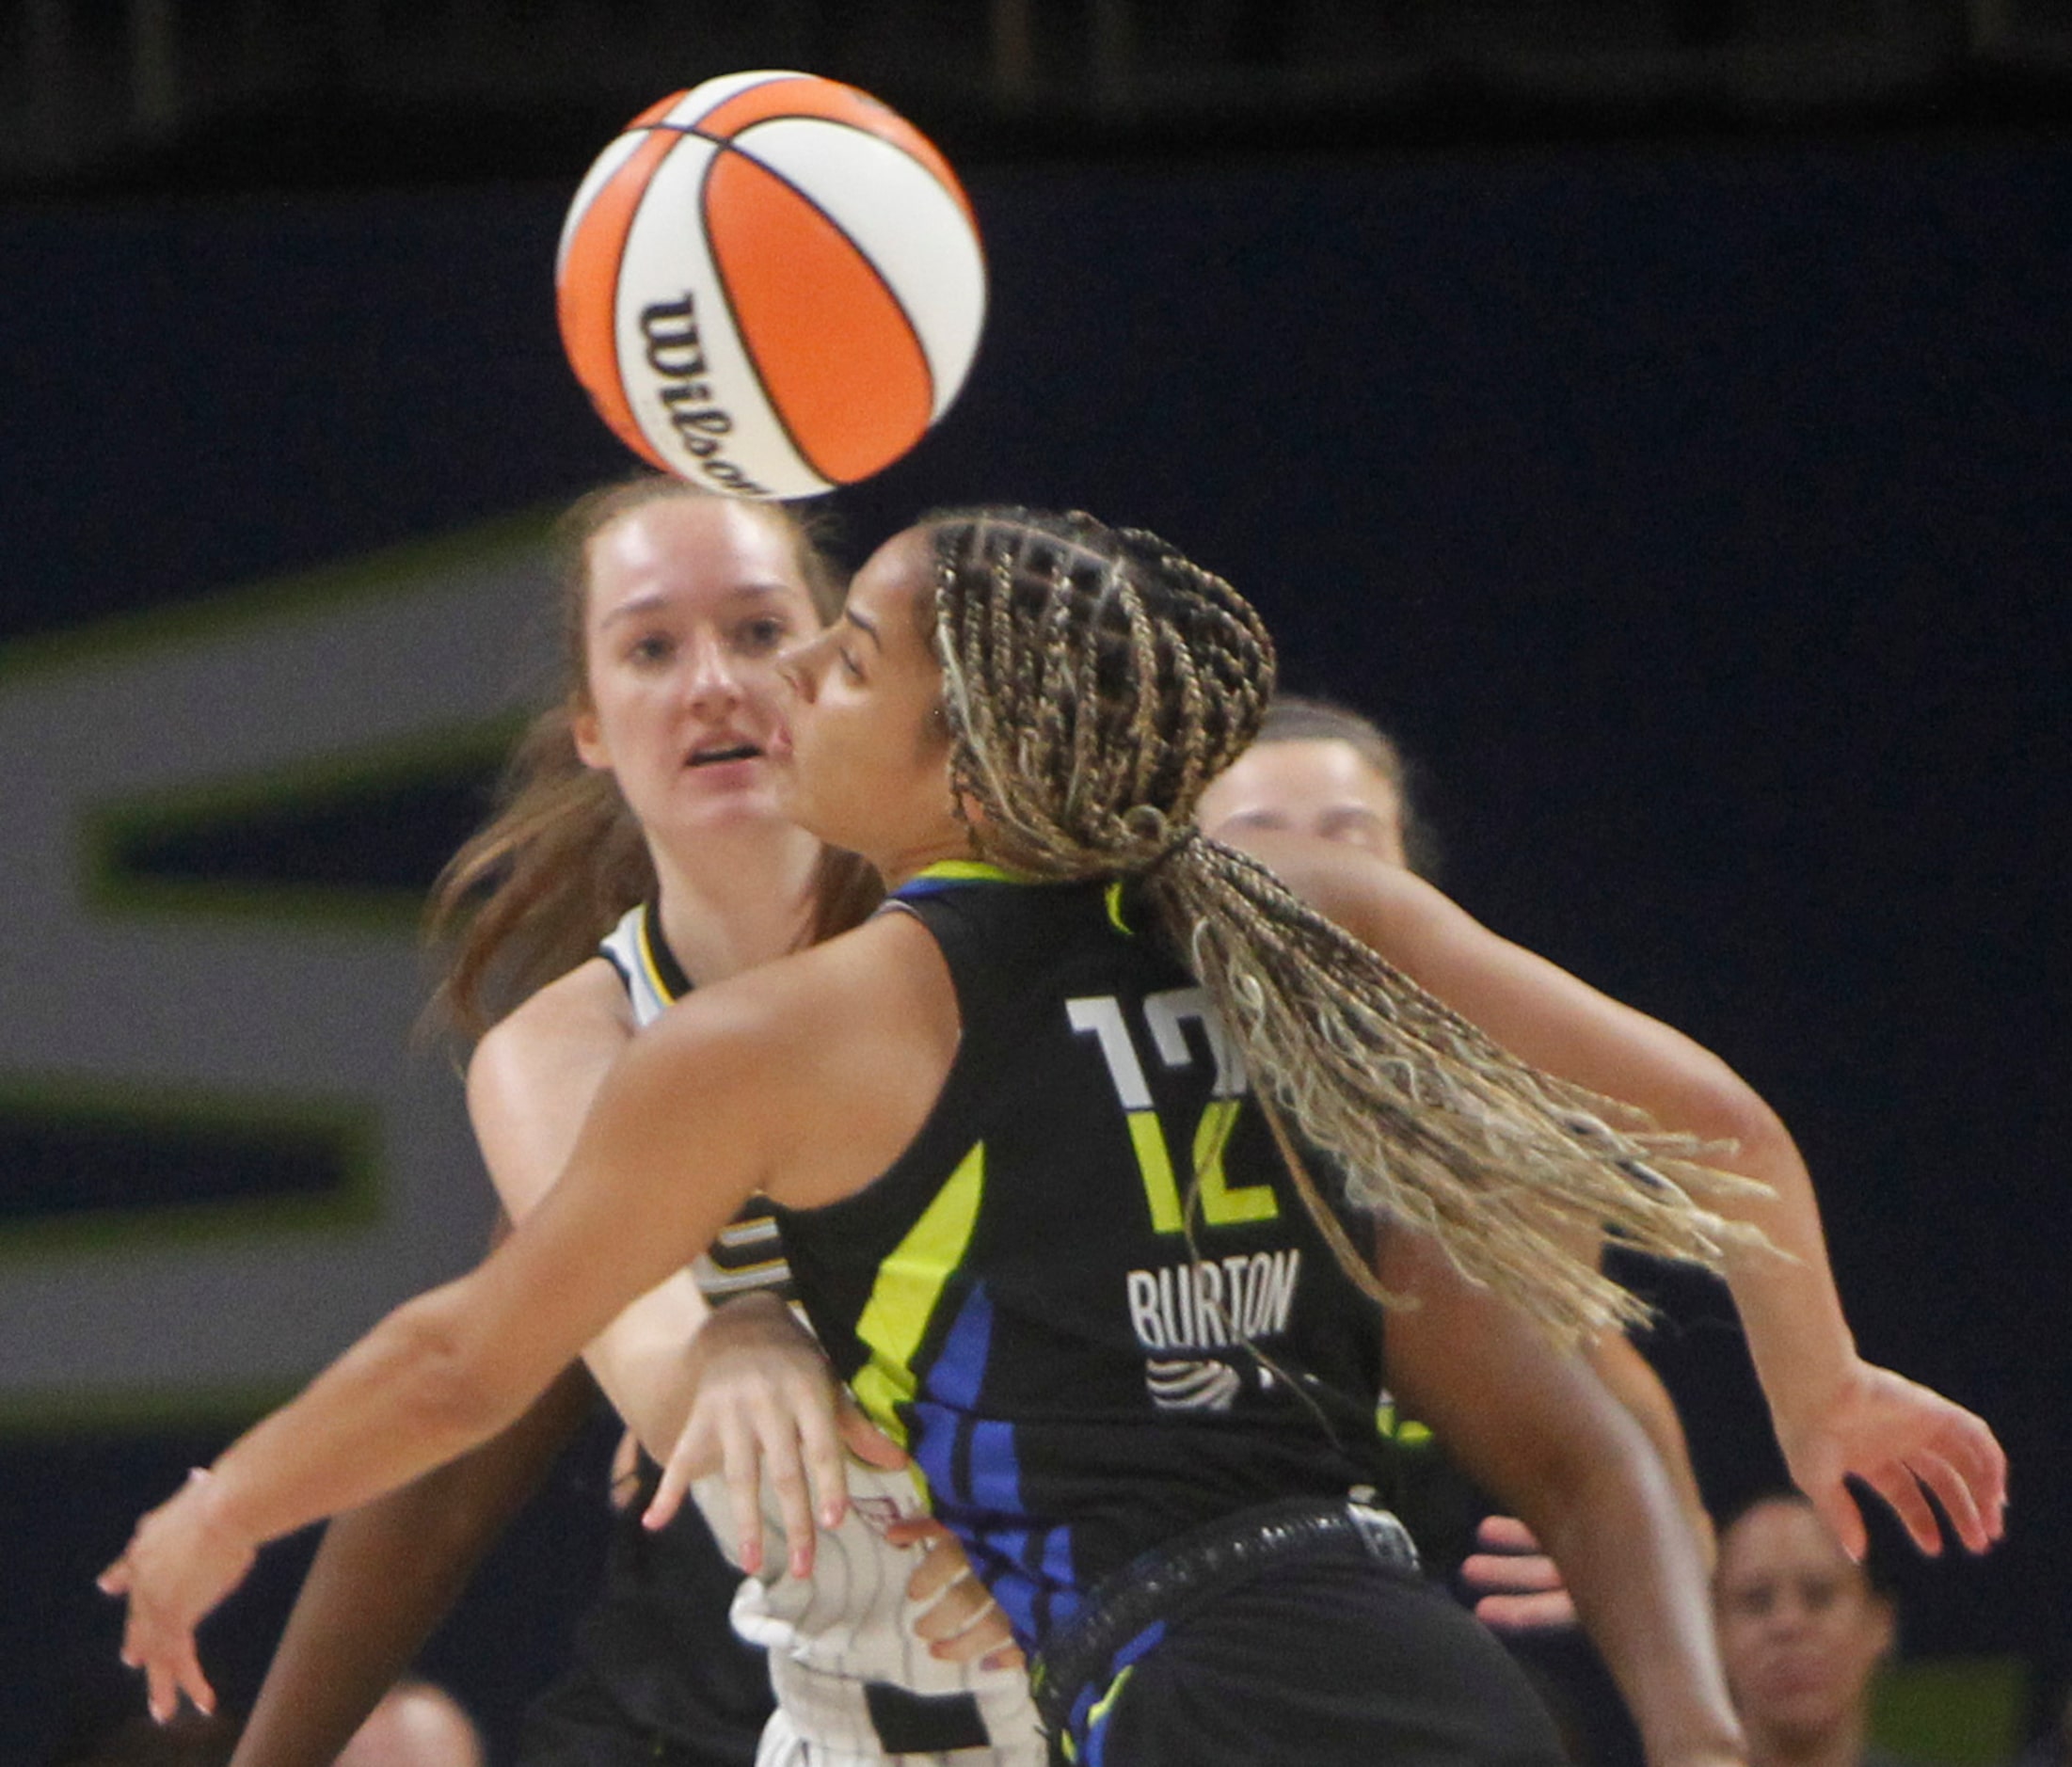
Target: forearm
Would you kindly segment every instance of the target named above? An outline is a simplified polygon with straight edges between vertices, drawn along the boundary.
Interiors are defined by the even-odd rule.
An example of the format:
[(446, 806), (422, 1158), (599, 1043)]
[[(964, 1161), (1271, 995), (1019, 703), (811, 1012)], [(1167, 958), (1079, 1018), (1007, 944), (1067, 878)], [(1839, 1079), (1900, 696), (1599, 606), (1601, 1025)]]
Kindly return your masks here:
[(1741, 1736), (1720, 1666), (1697, 1540), (1682, 1511), (1672, 1482), (1631, 1419), (1621, 1413), (1614, 1426), (1629, 1436), (1623, 1452), (1581, 1457), (1540, 1488), (1519, 1492), (1521, 1513), (1546, 1545), (1573, 1598), (1579, 1616), (1619, 1687), (1654, 1767), (1690, 1760), (1741, 1760)]
[(1790, 1135), (1773, 1114), (1758, 1104), (1745, 1110), (1733, 1132), (1736, 1149), (1725, 1163), (1765, 1185), (1768, 1194), (1745, 1193), (1723, 1200), (1721, 1212), (1759, 1228), (1773, 1249), (1742, 1246), (1731, 1249), (1725, 1272), (1772, 1413), (1786, 1416), (1819, 1408), (1833, 1394), (1857, 1358), (1834, 1279), (1810, 1176)]
[(1713, 1635), (1708, 1580), (1672, 1487), (1640, 1427), (1580, 1357), (1561, 1355), (1521, 1315), (1490, 1292), (1468, 1286), (1427, 1237), (1396, 1228), (1381, 1233), (1378, 1270), (1384, 1283), (1415, 1302), (1391, 1313), (1386, 1335), (1388, 1376), (1397, 1397), (1428, 1422), (1463, 1467), (1524, 1520), (1556, 1562), (1581, 1617), (1625, 1695), (1655, 1767), (1741, 1760), (1739, 1739)]
[(651, 1457), (665, 1463), (680, 1436), (695, 1390), (695, 1360), (691, 1350), (697, 1331), (710, 1312), (688, 1271), (678, 1273), (626, 1309), (584, 1351), (584, 1361), (612, 1404)]
[(1602, 1339), (1586, 1356), (1594, 1372), (1648, 1437), (1676, 1494), (1679, 1504), (1698, 1543), (1702, 1561), (1709, 1573), (1713, 1560), (1714, 1530), (1690, 1457), (1688, 1441), (1674, 1405), (1661, 1379), (1633, 1343), (1622, 1335), (1614, 1334)]
[(470, 1453), (385, 1497), (340, 1517), (327, 1529), (238, 1744), (231, 1767), (322, 1767), (333, 1760), (446, 1614), (484, 1554), (538, 1485), (544, 1471), (579, 1425), (590, 1402), (590, 1385), (580, 1370), (570, 1369), (513, 1425)]
[(446, 1284), (396, 1309), (292, 1401), (247, 1431), (214, 1464), (204, 1495), (211, 1523), (256, 1546), (281, 1537), (315, 1520), (359, 1508), (487, 1441), (520, 1416), (535, 1391), (519, 1371), (499, 1369), (491, 1357), (470, 1353), (451, 1328), (452, 1303), (460, 1284)]

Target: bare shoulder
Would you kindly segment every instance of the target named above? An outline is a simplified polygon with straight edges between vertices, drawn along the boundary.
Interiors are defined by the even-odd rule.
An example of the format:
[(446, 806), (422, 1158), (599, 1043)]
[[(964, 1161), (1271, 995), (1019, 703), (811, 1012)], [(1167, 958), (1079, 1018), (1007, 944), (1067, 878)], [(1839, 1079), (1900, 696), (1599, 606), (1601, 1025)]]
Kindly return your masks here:
[(638, 1034), (631, 1052), (641, 1065), (698, 1086), (720, 1109), (740, 1104), (761, 1118), (772, 1154), (770, 1192), (780, 1200), (805, 1206), (859, 1189), (897, 1158), (926, 1119), (955, 1056), (960, 1031), (954, 990), (938, 947), (911, 915), (883, 914), (849, 933), (698, 991)]
[(909, 915), (885, 913), (832, 940), (763, 964), (694, 993), (641, 1033), (641, 1043), (732, 1043), (754, 1055), (835, 1055), (854, 1042), (895, 1043), (910, 1051), (947, 1041), (953, 1053), (956, 1033), (956, 996), (933, 938)]
[(536, 991), (483, 1036), (470, 1059), (468, 1076), (470, 1095), (527, 1090), (547, 1078), (576, 1069), (594, 1071), (615, 1058), (633, 1034), (633, 1019), (624, 986), (609, 963), (599, 956), (591, 959)]

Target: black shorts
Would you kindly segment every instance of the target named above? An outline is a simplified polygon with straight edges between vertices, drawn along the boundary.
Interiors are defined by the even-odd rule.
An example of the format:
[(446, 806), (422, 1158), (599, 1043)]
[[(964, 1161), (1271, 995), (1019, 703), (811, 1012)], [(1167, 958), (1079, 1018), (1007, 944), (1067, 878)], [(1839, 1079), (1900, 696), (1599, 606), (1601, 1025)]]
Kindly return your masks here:
[[(1380, 1568), (1355, 1545), (1269, 1566), (1217, 1590), (1174, 1619), (1103, 1694), (1078, 1743), (1076, 1767), (1192, 1767), (1299, 1761), (1306, 1767), (1563, 1767), (1567, 1759), (1551, 1719), (1520, 1669), (1492, 1636), (1440, 1586), (1410, 1572)], [(1071, 1759), (1055, 1738), (1053, 1759)]]

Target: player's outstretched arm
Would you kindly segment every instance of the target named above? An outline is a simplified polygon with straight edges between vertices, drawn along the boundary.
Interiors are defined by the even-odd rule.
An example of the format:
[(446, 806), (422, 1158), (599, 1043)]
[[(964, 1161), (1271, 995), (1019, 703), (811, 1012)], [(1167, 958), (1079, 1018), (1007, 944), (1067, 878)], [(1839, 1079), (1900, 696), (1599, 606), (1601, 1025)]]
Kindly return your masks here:
[[(759, 1480), (768, 1475), (783, 1518), (791, 1575), (808, 1575), (815, 1552), (816, 1524), (837, 1526), (848, 1503), (842, 1447), (877, 1465), (901, 1465), (906, 1457), (848, 1406), (817, 1345), (778, 1303), (745, 1298), (715, 1311), (707, 1305), (689, 1272), (679, 1271), (621, 1313), (584, 1349), (584, 1361), (618, 1413), (665, 1472), (646, 1519), (658, 1527), (674, 1516), (690, 1480), (725, 1466), (736, 1523), (733, 1555), (750, 1574), (762, 1570)], [(583, 965), (536, 994), (483, 1038), (468, 1071), (468, 1103), (479, 1144), (500, 1198), (514, 1219), (523, 1219), (550, 1190), (569, 1157), (602, 1079), (634, 1035), (623, 989), (605, 963)]]
[(328, 1767), (444, 1617), (480, 1560), (533, 1493), (588, 1410), (593, 1389), (581, 1368), (571, 1367), (508, 1429), (459, 1458), (328, 1524), (234, 1752), (230, 1767)]
[(215, 1700), (194, 1650), (194, 1628), (245, 1576), (260, 1543), (380, 1495), (485, 1440), (511, 1422), (621, 1310), (705, 1250), (755, 1189), (805, 1207), (853, 1193), (889, 1164), (926, 1118), (954, 1055), (959, 1032), (954, 991), (927, 932), (894, 916), (693, 996), (630, 1043), (598, 1094), (567, 1170), (502, 1246), (471, 1274), (398, 1307), (295, 1399), (247, 1432), (215, 1465), (142, 1520), (101, 1586), (129, 1600), (123, 1654), (146, 1672), (152, 1711), (169, 1718), (183, 1692), (207, 1710)]
[(1383, 1231), (1377, 1266), (1384, 1285), (1413, 1302), (1391, 1313), (1386, 1337), (1390, 1390), (1433, 1429), (1467, 1472), (1510, 1504), (1554, 1554), (1582, 1618), (1625, 1695), (1653, 1767), (1730, 1767), (1746, 1759), (1713, 1638), (1707, 1574), (1672, 1486), (1637, 1425), (1579, 1357), (1559, 1355), (1522, 1313), (1459, 1277), (1429, 1238), (1392, 1227)]
[(1719, 1212), (1759, 1228), (1771, 1246), (1731, 1248), (1726, 1272), (1790, 1471), (1849, 1551), (1862, 1554), (1865, 1526), (1844, 1482), (1850, 1476), (1869, 1484), (1892, 1507), (1922, 1552), (1938, 1552), (1942, 1534), (1926, 1495), (1933, 1492), (1966, 1547), (1983, 1552), (2003, 1532), (2006, 1458), (1987, 1425), (1964, 1408), (1859, 1356), (1836, 1290), (1809, 1174), (1788, 1131), (1763, 1100), (1718, 1057), (1667, 1026), (1608, 997), (1554, 964), (1494, 934), (1420, 878), (1334, 846), (1283, 837), (1255, 843), (1258, 853), (1315, 904), (1501, 1043), (1550, 1074), (1643, 1109), (1660, 1126), (1716, 1145), (1715, 1165), (1759, 1181), (1762, 1189), (1719, 1198)]

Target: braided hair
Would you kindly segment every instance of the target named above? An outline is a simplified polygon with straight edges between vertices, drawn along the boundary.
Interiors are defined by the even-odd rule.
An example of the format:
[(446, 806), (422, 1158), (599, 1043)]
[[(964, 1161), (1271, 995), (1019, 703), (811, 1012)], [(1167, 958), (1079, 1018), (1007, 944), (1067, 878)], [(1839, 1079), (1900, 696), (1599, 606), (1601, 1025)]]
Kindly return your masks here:
[[(1465, 1277), (1507, 1296), (1558, 1341), (1572, 1342), (1639, 1317), (1642, 1304), (1596, 1268), (1598, 1238), (1608, 1230), (1641, 1250), (1719, 1267), (1725, 1245), (1753, 1233), (1723, 1220), (1696, 1199), (1749, 1182), (1707, 1168), (1690, 1138), (1653, 1133), (1642, 1115), (1548, 1075), (1515, 1058), (1369, 948), (1308, 907), (1259, 864), (1199, 832), (1192, 812), (1204, 785), (1254, 740), (1274, 690), (1273, 643), (1255, 611), (1227, 583), (1147, 532), (1110, 528), (1090, 517), (987, 506), (929, 517), (935, 565), (935, 640), (943, 665), (953, 786), (980, 851), (1008, 868), (1050, 879), (1134, 876), (1156, 919), (1230, 1026), (1295, 1183), (1349, 1274), (1379, 1300), (1390, 1301), (1331, 1202), (1380, 1212), (1432, 1234)], [(1338, 1175), (1329, 1202), (1308, 1169), (1315, 1162)]]

